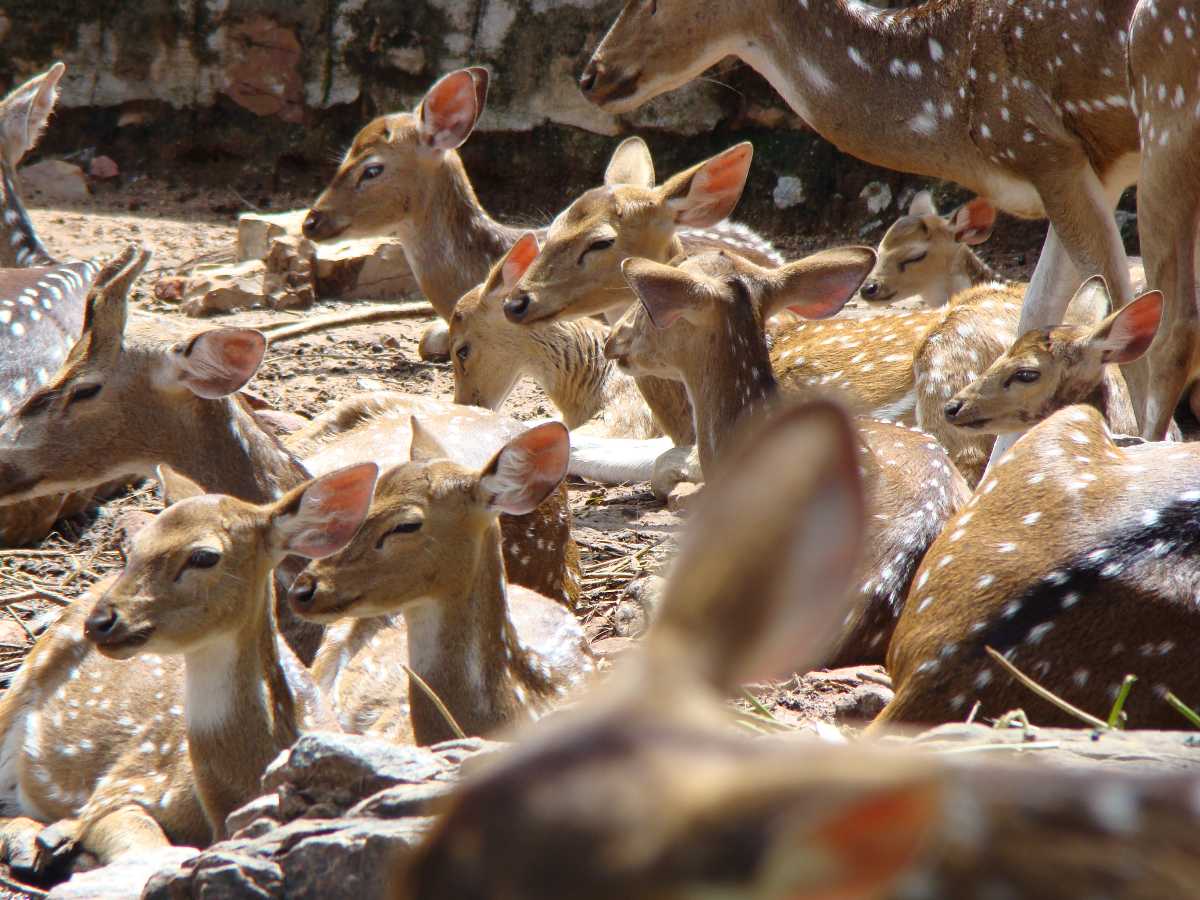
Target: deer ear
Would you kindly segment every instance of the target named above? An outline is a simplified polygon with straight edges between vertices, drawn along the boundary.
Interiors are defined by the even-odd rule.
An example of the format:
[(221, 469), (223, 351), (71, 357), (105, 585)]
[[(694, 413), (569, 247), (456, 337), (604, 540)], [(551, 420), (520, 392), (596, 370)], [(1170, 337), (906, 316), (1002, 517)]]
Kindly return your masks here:
[(652, 323), (659, 329), (670, 328), (680, 317), (693, 310), (701, 308), (711, 301), (697, 280), (687, 273), (677, 268), (641, 258), (627, 258), (621, 265), (623, 275), (645, 309)]
[(949, 221), (956, 241), (969, 245), (981, 244), (990, 238), (997, 214), (995, 207), (986, 199), (977, 197), (956, 210)]
[[(483, 109), (482, 96), (486, 96), (487, 78), (485, 69), (461, 69), (446, 75), (431, 87), (420, 105), (417, 116), (419, 124), (421, 141), (424, 145), (441, 150), (452, 150), (462, 145), (471, 134)], [(483, 86), (481, 91), (479, 86), (481, 77)]]
[(655, 175), (653, 161), (648, 147), (643, 139), (635, 136), (625, 139), (615, 150), (605, 171), (604, 184), (609, 186), (620, 185), (633, 185), (648, 188), (654, 187)]
[(917, 191), (910, 203), (908, 215), (916, 217), (923, 217), (929, 215), (936, 215), (937, 211), (933, 201), (931, 192), (927, 190)]
[(312, 559), (324, 558), (345, 547), (359, 530), (368, 513), (378, 472), (376, 463), (365, 463), (341, 469), (314, 479), (295, 489), (271, 507), (270, 522), (274, 544), (282, 554), (293, 554)]
[(1163, 294), (1159, 291), (1151, 291), (1136, 298), (1100, 323), (1087, 339), (1089, 347), (1101, 350), (1103, 363), (1127, 364), (1140, 358), (1151, 346), (1159, 328), (1163, 306)]
[(447, 459), (450, 455), (430, 429), (416, 416), (411, 416), (410, 421), (412, 435), (409, 459), (416, 462), (427, 462), (437, 459)]
[(1097, 325), (1109, 314), (1111, 307), (1111, 298), (1103, 276), (1095, 275), (1086, 280), (1071, 298), (1065, 311), (1063, 321), (1067, 324), (1090, 326)]
[(677, 225), (694, 227), (710, 227), (728, 217), (736, 206), (744, 189), (753, 155), (753, 146), (748, 142), (744, 142), (668, 180), (658, 191), (659, 198), (674, 214)]
[(569, 431), (559, 422), (547, 422), (526, 431), (506, 444), (481, 473), (478, 489), (481, 501), (491, 510), (514, 515), (523, 515), (533, 511), (551, 493), (555, 490), (566, 476), (570, 455)]
[(150, 252), (137, 245), (128, 245), (118, 256), (108, 262), (99, 273), (89, 289), (85, 302), (80, 338), (71, 352), (69, 360), (81, 354), (93, 355), (120, 352), (127, 318), (128, 292), (150, 258)]
[(484, 296), (488, 298), (508, 296), (537, 257), (540, 251), (538, 240), (535, 232), (526, 232), (517, 241), (499, 263), (493, 266), (484, 288)]
[(870, 247), (847, 247), (823, 251), (786, 265), (780, 270), (778, 282), (767, 290), (763, 303), (763, 316), (769, 317), (785, 308), (811, 319), (827, 318), (838, 313), (855, 294), (875, 266), (876, 252)]
[(176, 470), (166, 463), (161, 463), (155, 467), (156, 478), (159, 483), (161, 498), (164, 506), (169, 506), (191, 497), (203, 495), (207, 492), (196, 482)]
[(173, 376), (174, 380), (197, 396), (206, 399), (216, 399), (236, 392), (254, 376), (262, 362), (267, 344), (265, 336), (256, 330), (244, 328), (222, 328), (197, 334), (190, 341), (176, 345), (172, 352)]
[(59, 82), (65, 71), (64, 63), (56, 62), (50, 69), (19, 86), (0, 102), (0, 137), (2, 141), (3, 159), (9, 165), (15, 167), (22, 157), (35, 146), (47, 123), (57, 101)]
[(858, 466), (858, 443), (846, 414), (830, 403), (817, 403), (784, 408), (730, 453), (699, 498), (685, 542), (673, 566), (661, 612), (647, 645), (652, 661), (675, 656), (692, 663), (694, 674), (723, 692), (739, 684), (812, 667), (831, 649), (850, 607), (851, 578), (858, 559), (865, 518)]

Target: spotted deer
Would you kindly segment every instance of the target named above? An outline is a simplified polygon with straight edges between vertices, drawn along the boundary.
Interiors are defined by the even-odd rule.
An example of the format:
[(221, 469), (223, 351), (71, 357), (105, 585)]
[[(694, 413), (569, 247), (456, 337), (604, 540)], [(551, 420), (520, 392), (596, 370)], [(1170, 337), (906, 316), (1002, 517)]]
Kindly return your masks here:
[[(725, 254), (703, 254), (673, 267), (647, 260), (629, 259), (622, 268), (641, 304), (628, 312), (610, 337), (605, 351), (626, 370), (682, 379), (694, 412), (699, 460), (706, 479), (718, 481), (730, 471), (723, 461), (738, 422), (756, 417), (773, 402), (780, 387), (773, 373), (763, 331), (763, 321), (785, 307), (800, 315), (818, 317), (839, 308), (859, 287), (875, 259), (870, 248), (846, 248), (822, 252), (771, 271)], [(875, 509), (857, 584), (855, 611), (847, 618), (845, 633), (830, 665), (880, 661), (917, 564), (948, 518), (965, 500), (970, 492), (943, 449), (928, 436), (900, 426), (869, 419), (857, 419), (857, 453)]]
[[(1024, 335), (975, 380), (944, 405), (946, 422), (961, 429), (994, 434), (1021, 432), (1066, 406), (1084, 402), (1096, 408), (1116, 435), (1136, 434), (1136, 421), (1118, 365), (1136, 360), (1149, 348), (1158, 330), (1162, 309), (1162, 293), (1155, 291), (1144, 294), (1095, 325), (1063, 325), (1050, 329), (1032, 331)], [(1080, 293), (1095, 293), (1102, 308), (1108, 305), (1107, 289), (1098, 275), (1085, 283)]]
[[(61, 363), (79, 331), (87, 289), (99, 270), (99, 264), (93, 261), (60, 263), (47, 252), (30, 220), (20, 196), (16, 165), (36, 144), (55, 105), (59, 82), (66, 68), (58, 62), (49, 69), (15, 88), (0, 103), (0, 417), (7, 414), (46, 379)], [(31, 502), (0, 507), (0, 544), (15, 547), (44, 537), (58, 518), (74, 515), (92, 502), (94, 491), (50, 497)]]
[(946, 305), (952, 297), (969, 288), (988, 283), (998, 283), (1006, 280), (975, 254), (972, 247), (983, 243), (990, 237), (996, 216), (995, 207), (984, 198), (975, 198), (944, 217), (938, 214), (929, 191), (920, 191), (912, 200), (907, 214), (896, 220), (884, 235), (878, 247), (876, 264), (860, 290), (861, 298), (874, 303), (896, 302), (918, 296), (925, 307), (934, 308)]
[[(325, 723), (316, 692), (306, 672), (279, 637), (272, 620), (272, 569), (288, 555), (323, 556), (340, 549), (355, 533), (367, 511), (377, 470), (368, 463), (305, 483), (273, 503), (257, 506), (218, 494), (185, 499), (154, 518), (136, 535), (126, 567), (91, 604), (74, 605), (41, 637), (0, 703), (4, 734), (5, 809), (21, 814), (0, 829), (10, 861), (25, 863), (79, 846), (105, 862), (170, 842), (202, 846), (225, 835), (225, 818), (233, 809), (257, 795), (263, 769), (281, 751), (292, 744), (305, 724)], [(62, 820), (44, 831), (40, 823)]]
[[(408, 633), (408, 659), (414, 671), (434, 692), (466, 735), (487, 735), (537, 716), (594, 670), (592, 656), (578, 620), (559, 602), (507, 582), (497, 519), (500, 513), (526, 514), (557, 488), (566, 473), (569, 454), (567, 430), (559, 423), (545, 423), (511, 439), (481, 471), (452, 462), (434, 438), (414, 423), (411, 461), (382, 473), (368, 519), (358, 537), (339, 553), (309, 565), (292, 586), (288, 599), (298, 614), (322, 622), (403, 613)], [(447, 721), (421, 688), (409, 688), (412, 730), (416, 743), (429, 744), (455, 737)]]
[[(480, 203), (457, 150), (470, 137), (485, 106), (490, 77), (486, 68), (474, 67), (452, 71), (433, 85), (412, 112), (400, 112), (376, 118), (359, 132), (330, 183), (314, 203), (303, 225), (304, 234), (315, 241), (394, 234), (399, 238), (419, 287), (443, 320), (448, 320), (459, 298), (485, 278), (491, 265), (515, 243), (522, 231), (494, 220)], [(741, 225), (715, 225), (687, 236), (699, 246), (724, 246), (764, 258), (779, 258), (769, 243)], [(444, 325), (435, 325), (422, 341), (426, 351), (443, 357), (448, 353)], [(640, 153), (649, 154), (641, 139), (630, 139)]]
[(1029, 897), (1091, 898), (1100, 893), (1162, 899), (1185, 895), (1200, 873), (1190, 841), (1196, 825), (1194, 774), (1142, 776), (1106, 769), (1102, 774), (988, 761), (973, 764), (865, 742), (842, 747), (807, 739), (751, 739), (732, 728), (723, 699), (741, 684), (821, 661), (842, 620), (864, 522), (853, 429), (837, 409), (820, 405), (783, 410), (744, 444), (692, 516), (670, 575), (659, 618), (638, 651), (597, 694), (468, 775), (443, 805), (440, 817), (419, 847), (396, 857), (395, 900), (479, 900), (501, 896), (538, 900), (722, 896), (747, 900)]
[[(701, 15), (685, 0), (629, 0), (585, 67), (579, 84), (586, 98), (612, 112), (624, 112), (685, 83), (727, 55), (734, 54), (762, 74), (801, 117), (840, 149), (875, 165), (955, 181), (1011, 215), (1050, 219), (1050, 227), (1022, 312), (1019, 333), (1059, 324), (1071, 294), (1088, 275), (1102, 274), (1120, 306), (1134, 296), (1113, 208), (1125, 187), (1142, 183), (1140, 227), (1149, 287), (1164, 289), (1166, 326), (1157, 346), (1125, 373), (1145, 438), (1160, 439), (1193, 368), (1198, 330), (1189, 262), (1197, 237), (1195, 174), (1189, 159), (1197, 125), (1189, 111), (1200, 99), (1194, 82), (1196, 11), (1188, 0), (1102, 0), (1083, 9), (1072, 4), (946, 3), (935, 0), (892, 12), (845, 0), (772, 0), (755, 6), (708, 4)], [(870, 87), (872, 102), (847, 102), (844, 86)], [(878, 139), (884, 124), (890, 139)]]
[[(428, 398), (384, 393), (344, 401), (283, 444), (257, 420), (237, 391), (253, 378), (267, 345), (261, 333), (245, 328), (211, 329), (170, 347), (125, 339), (127, 289), (147, 258), (131, 248), (103, 275), (89, 297), (83, 333), (63, 368), (0, 426), (0, 497), (19, 499), (101, 483), (117, 472), (134, 471), (153, 478), (164, 464), (206, 491), (225, 493), (256, 504), (272, 501), (313, 475), (370, 460), (384, 467), (404, 461), (411, 439), (411, 416), (415, 412), (458, 461), (479, 466), (525, 426), (499, 415)], [(342, 722), (353, 729), (386, 728), (370, 711), (393, 706), (406, 689), (407, 673), (387, 663), (389, 647), (407, 646), (402, 623), (355, 622), (353, 627), (333, 629), (317, 651), (321, 630), (295, 619), (285, 602), (277, 611), (280, 627), (305, 662), (313, 661), (319, 678), (345, 649), (356, 665), (390, 670), (392, 679), (348, 681), (332, 695)], [(530, 515), (500, 517), (510, 580), (573, 606), (579, 591), (578, 549), (571, 537), (565, 487)], [(295, 572), (284, 562), (281, 579), (285, 590)]]

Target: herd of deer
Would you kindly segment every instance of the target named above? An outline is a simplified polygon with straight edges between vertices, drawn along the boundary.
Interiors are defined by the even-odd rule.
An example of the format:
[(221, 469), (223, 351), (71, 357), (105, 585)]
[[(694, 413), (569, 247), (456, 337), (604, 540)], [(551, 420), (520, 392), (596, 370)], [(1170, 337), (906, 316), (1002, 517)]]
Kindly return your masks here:
[[(0, 108), (0, 487), (6, 540), (31, 540), (111, 481), (156, 477), (169, 505), (131, 538), (126, 565), (46, 625), (0, 702), (0, 845), (13, 869), (31, 873), (80, 848), (104, 862), (170, 842), (201, 846), (226, 835), (226, 815), (257, 795), (262, 770), (306, 728), (336, 729), (422, 745), (529, 724), (596, 679), (596, 662), (574, 611), (581, 585), (564, 478), (705, 482), (644, 646), (574, 711), (557, 715), (463, 783), (424, 844), (393, 872), (397, 896), (431, 898), (1185, 897), (1200, 885), (1200, 778), (964, 766), (864, 740), (852, 746), (746, 738), (726, 727), (723, 701), (738, 685), (820, 665), (886, 663), (896, 695), (870, 729), (1024, 710), (1042, 724), (1072, 722), (1059, 706), (1033, 696), (985, 653), (990, 647), (1070, 705), (1106, 713), (1128, 673), (1142, 682), (1127, 710), (1129, 726), (1169, 728), (1181, 723), (1164, 694), (1200, 701), (1200, 672), (1188, 661), (1200, 629), (1200, 445), (1179, 442), (1171, 414), (1200, 364), (1195, 268), (1200, 209), (1200, 24), (1189, 0), (940, 0), (890, 13), (847, 0), (764, 0), (758, 4), (629, 0), (581, 76), (583, 94), (614, 113), (631, 109), (734, 53), (762, 73), (806, 122), (844, 150), (879, 165), (956, 181), (980, 195), (944, 218), (922, 192), (874, 249), (842, 246), (789, 262), (749, 228), (728, 223), (746, 184), (753, 147), (742, 143), (660, 182), (645, 143), (633, 137), (617, 146), (603, 178), (537, 233), (498, 224), (480, 205), (458, 154), (485, 108), (489, 73), (473, 67), (443, 76), (412, 111), (383, 116), (363, 128), (303, 225), (312, 240), (394, 233), (442, 322), (424, 335), (421, 352), (452, 362), (455, 402), (390, 392), (354, 397), (294, 430), (280, 429), (241, 392), (261, 364), (268, 340), (250, 328), (215, 328), (168, 347), (126, 336), (127, 296), (149, 255), (130, 247), (107, 263), (57, 263), (42, 247), (17, 196), (15, 164), (35, 143), (54, 106), (61, 63), (12, 92)], [(1052, 223), (1030, 285), (1008, 282), (975, 256), (999, 209)], [(529, 427), (496, 412), (522, 376), (540, 384), (562, 417)], [(1126, 260), (1112, 210), (1121, 191), (1138, 182), (1143, 268)], [(837, 315), (855, 294), (877, 305), (919, 296), (924, 307), (854, 319)]]

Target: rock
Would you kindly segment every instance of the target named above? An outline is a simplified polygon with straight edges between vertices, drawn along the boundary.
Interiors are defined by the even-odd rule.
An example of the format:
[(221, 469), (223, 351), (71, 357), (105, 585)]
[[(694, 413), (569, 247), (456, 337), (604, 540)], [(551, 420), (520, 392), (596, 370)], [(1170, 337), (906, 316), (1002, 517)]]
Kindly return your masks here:
[(893, 197), (892, 188), (887, 184), (880, 181), (872, 181), (865, 185), (859, 195), (860, 199), (864, 200), (868, 211), (873, 216), (881, 214), (891, 206)]
[(651, 490), (659, 500), (666, 502), (672, 489), (681, 482), (701, 483), (704, 479), (695, 445), (676, 446), (663, 453), (656, 459), (651, 479)]
[(645, 575), (630, 582), (623, 590), (614, 613), (612, 625), (614, 634), (618, 637), (625, 638), (637, 637), (644, 633), (654, 619), (664, 591), (666, 582), (662, 577), (654, 575)]
[(298, 237), (302, 236), (302, 224), (309, 210), (303, 209), (274, 214), (245, 213), (239, 214), (237, 229), (237, 260), (240, 262), (248, 260), (260, 260), (265, 258), (270, 248), (271, 240), (288, 235)]
[(53, 900), (124, 900), (140, 896), (148, 881), (161, 870), (172, 870), (196, 856), (198, 852), (195, 848), (169, 846), (157, 848), (149, 853), (130, 853), (107, 866), (75, 875), (68, 881), (55, 887), (48, 895)]
[(185, 283), (181, 299), (183, 311), (189, 316), (200, 317), (219, 312), (226, 312), (263, 305), (262, 283), (266, 270), (265, 264), (257, 259), (231, 265), (197, 265)]
[(304, 90), (299, 67), (302, 54), (302, 47), (293, 29), (285, 26), (261, 13), (227, 28), (225, 32), (223, 82), (222, 91), (240, 105), (261, 116), (277, 116), (284, 121), (298, 123), (303, 120)]
[(226, 829), (229, 834), (236, 835), (257, 820), (268, 819), (278, 821), (280, 817), (280, 808), (278, 795), (274, 793), (268, 793), (255, 799), (233, 811), (226, 817)]
[(116, 162), (110, 157), (104, 155), (100, 155), (93, 158), (89, 164), (88, 169), (88, 175), (92, 178), (98, 180), (105, 180), (117, 177), (119, 174), (119, 168)]
[(890, 682), (881, 666), (858, 666), (834, 670), (809, 672), (801, 678), (803, 687), (814, 690), (822, 695), (824, 699), (832, 702), (832, 717), (835, 723), (857, 720), (866, 721), (873, 719), (894, 696), (892, 689), (883, 682)]
[(418, 354), (421, 359), (428, 362), (445, 362), (449, 360), (449, 338), (448, 323), (442, 320), (436, 320), (428, 326), (423, 333), (418, 346)]
[(316, 279), (317, 295), (324, 299), (375, 299), (379, 300), (402, 299), (419, 292), (419, 287), (412, 273), (399, 240), (391, 237), (378, 237), (316, 244), (317, 260)]
[(316, 298), (314, 279), (316, 251), (312, 242), (305, 238), (284, 236), (273, 239), (264, 262), (266, 269), (263, 276), (262, 291), (270, 308), (278, 310), (289, 309), (305, 309), (312, 306)]
[(590, 642), (591, 648), (596, 657), (600, 660), (611, 663), (637, 648), (639, 642), (631, 638), (623, 637), (609, 637)]
[(90, 194), (87, 177), (79, 166), (60, 160), (45, 160), (20, 169), (19, 176), (21, 190), (28, 197), (36, 197), (46, 200), (77, 200), (86, 199)]
[(779, 209), (788, 209), (803, 203), (806, 197), (804, 185), (801, 179), (795, 176), (785, 175), (779, 177), (772, 195), (775, 206)]
[(384, 789), (369, 797), (350, 809), (347, 814), (350, 817), (393, 819), (428, 815), (434, 802), (448, 794), (453, 786), (447, 783), (404, 784)]

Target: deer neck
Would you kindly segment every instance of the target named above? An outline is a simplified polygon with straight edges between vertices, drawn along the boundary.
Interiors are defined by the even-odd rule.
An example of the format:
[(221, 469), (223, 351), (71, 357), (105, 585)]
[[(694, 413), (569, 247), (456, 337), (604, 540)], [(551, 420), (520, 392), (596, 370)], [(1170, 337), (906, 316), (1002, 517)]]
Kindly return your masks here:
[(535, 331), (533, 335), (537, 356), (532, 360), (536, 380), (562, 414), (564, 423), (571, 429), (578, 427), (596, 415), (605, 404), (607, 388), (616, 371), (613, 363), (604, 356), (604, 327), (594, 320), (581, 319), (554, 323), (545, 329)]
[(251, 625), (234, 632), (215, 635), (202, 646), (185, 654), (185, 714), (189, 751), (199, 795), (217, 839), (223, 836), (225, 817), (249, 797), (256, 796), (263, 771), (276, 755), (295, 741), (299, 732), (297, 705), (280, 662), (271, 610), (271, 579), (266, 571), (255, 579), (254, 597), (245, 598), (254, 605)]
[(748, 303), (736, 303), (728, 307), (725, 326), (711, 330), (709, 341), (702, 351), (690, 354), (683, 372), (686, 389), (694, 414), (697, 450), (702, 468), (708, 474), (741, 420), (767, 404), (774, 395), (777, 387), (763, 333), (761, 320)]
[(486, 278), (491, 265), (515, 243), (521, 233), (497, 222), (490, 217), (479, 201), (457, 153), (450, 152), (431, 184), (424, 206), (405, 218), (398, 230), (409, 264), (422, 291), (443, 318), (448, 318), (459, 298)]
[[(433, 690), (468, 736), (486, 735), (513, 721), (540, 690), (529, 678), (532, 669), (529, 651), (521, 646), (509, 617), (506, 582), (498, 525), (492, 524), (473, 568), (473, 579), (458, 590), (449, 585), (444, 594), (404, 606), (408, 634), (410, 662), (414, 672)], [(452, 739), (455, 735), (420, 685), (410, 686), (410, 705), (414, 734), (421, 745)]]
[[(755, 26), (741, 40), (738, 55), (760, 72), (812, 128), (844, 152), (876, 165), (913, 173), (946, 176), (971, 147), (967, 124), (970, 114), (956, 88), (966, 82), (965, 70), (970, 64), (971, 48), (965, 45), (972, 4), (963, 0), (938, 0), (893, 13), (846, 0), (768, 0), (754, 6)], [(873, 102), (858, 102), (846, 94), (846, 86), (871, 84)], [(878, 118), (880, 109), (886, 109), (885, 123)], [(938, 144), (938, 153), (930, 153), (931, 142)]]
[(227, 494), (252, 503), (263, 503), (277, 498), (309, 477), (305, 469), (257, 420), (238, 395), (212, 400), (197, 398), (189, 394), (185, 401), (187, 405), (172, 432), (182, 443), (173, 446), (164, 461), (206, 491)]
[(40, 240), (20, 198), (14, 167), (6, 160), (0, 160), (0, 268), (11, 268), (35, 266), (52, 266), (57, 262), (48, 252)]

